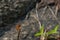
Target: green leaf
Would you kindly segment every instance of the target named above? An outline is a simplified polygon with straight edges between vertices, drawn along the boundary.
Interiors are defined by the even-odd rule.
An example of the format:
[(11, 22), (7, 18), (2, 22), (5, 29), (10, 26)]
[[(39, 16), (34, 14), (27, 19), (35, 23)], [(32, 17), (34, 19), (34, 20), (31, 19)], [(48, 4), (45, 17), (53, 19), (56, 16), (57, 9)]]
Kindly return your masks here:
[(35, 36), (40, 36), (41, 35), (40, 31), (39, 33), (36, 33)]
[(43, 35), (44, 31), (44, 25), (42, 25), (39, 32), (34, 35), (37, 36)]
[(42, 25), (40, 29), (41, 36), (44, 32), (44, 25)]
[(57, 31), (59, 26), (60, 25), (56, 25), (54, 29), (53, 29), (46, 33), (49, 34), (47, 35), (58, 33)]

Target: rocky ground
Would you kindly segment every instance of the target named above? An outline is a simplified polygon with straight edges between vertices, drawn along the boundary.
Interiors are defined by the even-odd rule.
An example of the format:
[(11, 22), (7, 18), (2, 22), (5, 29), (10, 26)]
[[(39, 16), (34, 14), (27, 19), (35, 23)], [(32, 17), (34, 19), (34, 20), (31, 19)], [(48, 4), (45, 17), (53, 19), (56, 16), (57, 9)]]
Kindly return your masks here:
[[(35, 9), (36, 3), (35, 5), (36, 1), (29, 1), (25, 0), (27, 1), (21, 0), (25, 2), (20, 2), (15, 0), (11, 0), (13, 1), (9, 3), (9, 1), (7, 1), (7, 3), (3, 0), (4, 1), (0, 1), (0, 5), (1, 3), (0, 7), (1, 8), (0, 11), (1, 16), (0, 14), (0, 19), (2, 19), (0, 23), (1, 24), (0, 27), (0, 40), (17, 40), (17, 37), (18, 33), (16, 29), (16, 25), (18, 24), (22, 25), (21, 28), (21, 30), (19, 38), (21, 40), (40, 40), (38, 38), (34, 36), (35, 33), (39, 31), (39, 23), (38, 23), (40, 20), (41, 24), (44, 24), (45, 28), (48, 27), (53, 27), (50, 29), (54, 28), (54, 26), (58, 25), (56, 24), (60, 25), (60, 10), (57, 15), (56, 17), (56, 15), (54, 16), (55, 10), (55, 6), (53, 5), (54, 6), (49, 5), (49, 7), (45, 6), (44, 6), (37, 10), (38, 18), (39, 16), (39, 21), (36, 20), (38, 19), (36, 13), (36, 7)], [(60, 27), (58, 30), (59, 32)], [(53, 11), (54, 13), (52, 13)], [(27, 16), (28, 16), (28, 17), (27, 18)], [(56, 20), (56, 18), (57, 18), (57, 19)]]

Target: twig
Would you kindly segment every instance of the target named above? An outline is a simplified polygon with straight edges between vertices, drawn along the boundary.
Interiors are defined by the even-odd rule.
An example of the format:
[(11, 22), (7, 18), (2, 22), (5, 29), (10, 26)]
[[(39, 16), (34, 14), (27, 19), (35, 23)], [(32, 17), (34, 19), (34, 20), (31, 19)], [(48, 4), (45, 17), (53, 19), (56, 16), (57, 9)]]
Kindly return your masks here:
[(43, 14), (40, 16), (44, 17), (42, 16), (46, 17), (44, 15), (46, 11), (47, 7), (47, 5), (44, 9)]
[(19, 40), (20, 30), (18, 32), (17, 40)]
[(58, 10), (58, 6), (56, 6), (55, 12), (55, 16), (57, 16)]
[(36, 15), (39, 25), (40, 29), (41, 27), (41, 22), (39, 20), (37, 8), (38, 6), (38, 2), (36, 5)]
[(17, 40), (20, 40), (19, 37), (21, 30), (21, 25), (17, 24), (19, 25), (16, 25), (16, 30), (18, 31)]

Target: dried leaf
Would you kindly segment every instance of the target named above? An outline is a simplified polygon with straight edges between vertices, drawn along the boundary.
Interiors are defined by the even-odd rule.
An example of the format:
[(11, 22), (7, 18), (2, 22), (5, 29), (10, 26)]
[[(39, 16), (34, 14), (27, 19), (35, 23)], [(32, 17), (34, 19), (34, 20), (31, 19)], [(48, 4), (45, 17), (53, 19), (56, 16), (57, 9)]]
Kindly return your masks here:
[(16, 26), (16, 30), (19, 31), (21, 29), (21, 25), (17, 24)]

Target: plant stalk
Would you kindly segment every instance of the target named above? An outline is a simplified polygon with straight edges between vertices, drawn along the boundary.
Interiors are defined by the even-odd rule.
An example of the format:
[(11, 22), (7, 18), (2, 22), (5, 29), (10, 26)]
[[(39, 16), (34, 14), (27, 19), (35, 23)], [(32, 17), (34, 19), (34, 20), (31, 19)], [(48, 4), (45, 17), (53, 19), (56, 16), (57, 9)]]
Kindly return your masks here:
[(45, 37), (41, 35), (40, 40), (44, 40), (45, 38)]
[(20, 32), (20, 30), (18, 31), (17, 40), (20, 40), (19, 38)]

